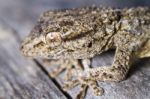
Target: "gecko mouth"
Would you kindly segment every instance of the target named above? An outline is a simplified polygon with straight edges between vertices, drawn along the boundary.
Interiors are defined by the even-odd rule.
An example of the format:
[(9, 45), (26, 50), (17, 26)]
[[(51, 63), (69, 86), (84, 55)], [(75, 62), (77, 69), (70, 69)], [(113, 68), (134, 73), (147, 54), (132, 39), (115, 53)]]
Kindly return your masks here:
[(36, 54), (36, 50), (34, 49), (34, 45), (32, 44), (30, 38), (29, 40), (27, 39), (23, 41), (20, 49), (23, 55), (27, 57), (34, 57)]
[(50, 54), (52, 59), (53, 57), (53, 55), (51, 55), (50, 51), (51, 51), (54, 49), (52, 48), (47, 45), (42, 41), (41, 41), (35, 44), (35, 41), (34, 44), (31, 44), (31, 42), (29, 43), (23, 43), (21, 47), (21, 51), (24, 56), (26, 57), (39, 58), (40, 57), (45, 58), (50, 57)]
[(41, 54), (41, 50), (44, 48), (45, 44), (42, 39), (42, 37), (37, 38), (33, 38), (32, 36), (32, 38), (28, 36), (22, 43), (22, 44), (20, 49), (23, 55), (27, 57), (36, 57), (40, 55)]

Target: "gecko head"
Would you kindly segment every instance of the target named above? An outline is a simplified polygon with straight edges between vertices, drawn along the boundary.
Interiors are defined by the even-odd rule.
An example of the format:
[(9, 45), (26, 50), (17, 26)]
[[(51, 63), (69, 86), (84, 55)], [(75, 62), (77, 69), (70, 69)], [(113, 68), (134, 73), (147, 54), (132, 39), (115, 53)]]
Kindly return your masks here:
[[(22, 52), (25, 56), (30, 57), (44, 57), (46, 58), (51, 56), (53, 59), (52, 55), (53, 56), (61, 50), (63, 40), (62, 42), (62, 40), (61, 33), (59, 32), (55, 32), (43, 33), (39, 33), (39, 31), (37, 33), (37, 30), (35, 30), (35, 27), (27, 38), (26, 36), (26, 39), (22, 42), (21, 49)], [(37, 29), (39, 30), (39, 28)]]
[(41, 28), (38, 26), (36, 26), (31, 32), (29, 36), (23, 41), (21, 48), (22, 53), (26, 56), (29, 57), (37, 58), (37, 57), (53, 59), (68, 58), (80, 58), (87, 57), (92, 54), (88, 54), (87, 52), (88, 50), (92, 45), (92, 39), (91, 37), (87, 35), (79, 37), (69, 38), (71, 36), (68, 36), (66, 32), (64, 33), (56, 31), (47, 32), (47, 33), (42, 32)]
[[(49, 15), (47, 16), (48, 15), (43, 16), (37, 24), (33, 29), (30, 34), (23, 42), (21, 48), (22, 53), (26, 56), (34, 57), (38, 57), (54, 59), (63, 58), (69, 58), (73, 57), (76, 58), (80, 58), (84, 56), (88, 56), (87, 54), (87, 50), (90, 45), (91, 48), (91, 42), (92, 38), (88, 35), (93, 29), (94, 26), (95, 28), (95, 25), (87, 21), (90, 21), (83, 18), (73, 17), (69, 14), (68, 16), (63, 17), (58, 13), (48, 12)], [(82, 19), (83, 21), (80, 20)]]

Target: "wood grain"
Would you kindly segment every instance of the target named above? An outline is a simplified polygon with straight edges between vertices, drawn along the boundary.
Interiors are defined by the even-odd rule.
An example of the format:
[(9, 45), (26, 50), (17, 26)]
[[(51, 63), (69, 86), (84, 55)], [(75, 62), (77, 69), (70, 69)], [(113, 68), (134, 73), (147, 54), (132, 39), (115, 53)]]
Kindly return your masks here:
[(66, 98), (55, 85), (48, 77), (32, 60), (32, 59), (23, 58), (19, 50), (19, 44), (15, 37), (14, 37), (12, 29), (7, 26), (4, 22), (0, 21), (0, 99), (66, 99)]

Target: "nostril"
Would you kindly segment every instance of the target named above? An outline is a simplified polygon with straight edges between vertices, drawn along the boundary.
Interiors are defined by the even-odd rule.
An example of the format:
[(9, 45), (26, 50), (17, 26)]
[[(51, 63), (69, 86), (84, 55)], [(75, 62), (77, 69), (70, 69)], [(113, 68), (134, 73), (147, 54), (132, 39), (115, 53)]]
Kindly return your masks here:
[(20, 49), (22, 53), (24, 56), (28, 56), (28, 53), (30, 50), (31, 49), (25, 46), (21, 46)]
[(23, 44), (21, 44), (20, 49), (21, 50), (24, 48)]

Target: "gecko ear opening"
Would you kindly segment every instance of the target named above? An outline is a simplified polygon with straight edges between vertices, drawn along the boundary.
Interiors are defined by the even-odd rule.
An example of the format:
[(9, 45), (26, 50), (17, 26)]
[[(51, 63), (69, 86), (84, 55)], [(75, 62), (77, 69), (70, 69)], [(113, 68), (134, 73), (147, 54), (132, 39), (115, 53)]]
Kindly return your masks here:
[(62, 42), (62, 38), (60, 33), (58, 32), (51, 32), (47, 34), (46, 33), (45, 39), (45, 43), (50, 47), (55, 47), (59, 46)]

